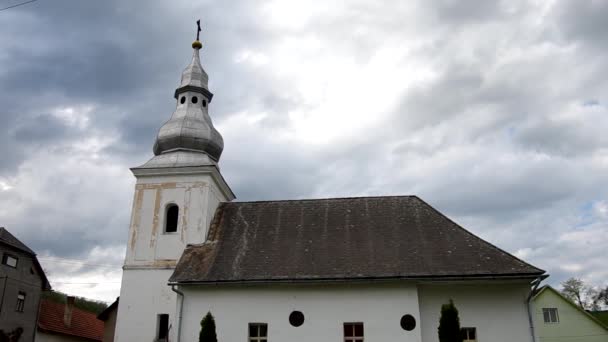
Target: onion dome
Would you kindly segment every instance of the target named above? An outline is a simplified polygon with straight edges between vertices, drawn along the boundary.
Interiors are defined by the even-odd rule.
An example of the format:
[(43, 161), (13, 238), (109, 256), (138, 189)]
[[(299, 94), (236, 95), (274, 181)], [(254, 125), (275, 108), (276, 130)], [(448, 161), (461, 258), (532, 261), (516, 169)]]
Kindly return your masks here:
[[(219, 161), (223, 148), (223, 138), (214, 126), (208, 112), (208, 107), (213, 95), (208, 89), (208, 76), (201, 64), (199, 54), (202, 45), (197, 39), (192, 45), (194, 50), (192, 60), (183, 72), (180, 85), (175, 91), (174, 96), (177, 101), (177, 106), (171, 118), (160, 129), (153, 150), (155, 155), (163, 158), (155, 158), (146, 164), (154, 163), (154, 159), (160, 160), (172, 160), (171, 166), (180, 166), (181, 155), (187, 156), (186, 160), (207, 160), (214, 165)], [(174, 154), (170, 156), (166, 154)], [(204, 154), (205, 156), (196, 154)]]

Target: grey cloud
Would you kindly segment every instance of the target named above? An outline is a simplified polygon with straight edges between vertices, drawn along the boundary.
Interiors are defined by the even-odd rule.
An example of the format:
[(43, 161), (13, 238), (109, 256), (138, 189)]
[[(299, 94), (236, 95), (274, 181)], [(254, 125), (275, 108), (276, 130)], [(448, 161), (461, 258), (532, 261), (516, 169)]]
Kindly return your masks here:
[(457, 24), (468, 23), (478, 23), (489, 20), (499, 20), (504, 14), (502, 7), (502, 1), (485, 1), (481, 0), (461, 2), (462, 1), (446, 0), (440, 0), (429, 6), (438, 13), (440, 20), (450, 20)]
[(600, 49), (607, 47), (605, 33), (608, 29), (608, 22), (605, 20), (608, 15), (608, 3), (601, 1), (586, 1), (584, 2), (573, 0), (558, 1), (552, 12), (556, 17), (558, 24), (559, 31), (564, 35), (566, 39), (585, 42), (595, 45)]
[(69, 131), (69, 128), (60, 120), (50, 115), (46, 114), (47, 115), (39, 115), (29, 119), (17, 126), (11, 135), (16, 142), (20, 144), (33, 144), (37, 145), (45, 143), (51, 143), (55, 140), (65, 138)]
[(523, 144), (533, 149), (553, 155), (560, 155), (574, 158), (592, 154), (601, 149), (608, 147), (608, 137), (604, 134), (606, 126), (608, 128), (608, 121), (599, 122), (593, 118), (588, 118), (592, 120), (588, 125), (577, 122), (554, 122), (547, 120), (538, 120), (531, 122), (525, 127), (523, 127), (515, 133), (518, 140)]
[[(606, 146), (599, 120), (583, 128), (548, 120), (571, 104), (593, 99), (605, 105), (607, 63), (602, 60), (603, 3), (558, 2), (539, 28), (525, 22), (525, 13), (536, 8), (525, 2), (420, 2), (417, 13), (399, 0), (390, 6), (371, 3), (344, 6), (337, 14), (329, 11), (313, 14), (301, 28), (276, 28), (261, 20), (258, 4), (239, 1), (162, 3), (46, 1), (3, 14), (0, 37), (8, 48), (0, 58), (12, 68), (0, 73), (0, 123), (5, 130), (0, 136), (0, 181), (17, 179), (17, 189), (0, 193), (0, 204), (16, 204), (22, 212), (0, 219), (35, 249), (54, 255), (85, 258), (95, 247), (125, 246), (133, 179), (127, 168), (147, 161), (157, 130), (174, 110), (173, 92), (183, 67), (188, 63), (195, 19), (203, 18), (203, 63), (210, 76), (210, 86), (215, 95), (210, 110), (215, 124), (222, 127), (226, 148), (219, 166), (240, 200), (397, 194), (417, 194), (481, 236), (513, 252), (527, 248), (531, 250), (526, 259), (562, 278), (567, 274), (551, 257), (556, 249), (568, 245), (546, 237), (576, 230), (579, 207), (593, 200), (608, 198), (606, 170), (592, 161), (592, 156)], [(317, 145), (276, 138), (290, 129), (292, 109), (314, 110), (287, 78), (278, 75), (272, 60), (264, 68), (234, 61), (236, 54), (245, 49), (264, 52), (274, 50), (279, 42), (307, 37), (319, 42), (320, 50), (302, 51), (348, 57), (365, 66), (386, 42), (405, 47), (412, 36), (426, 41), (405, 57), (425, 61), (436, 77), (405, 90), (391, 117), (346, 140)], [(88, 126), (76, 130), (46, 113), (62, 107), (91, 106)], [(603, 252), (594, 247), (582, 254), (568, 247), (558, 261), (586, 258), (592, 262), (582, 263), (580, 275), (592, 274)], [(87, 138), (114, 139), (93, 152), (77, 152)], [(266, 116), (255, 124), (236, 124), (234, 118), (244, 112)], [(320, 72), (306, 77), (322, 82), (331, 76)], [(84, 272), (57, 271), (75, 278)], [(563, 48), (572, 42), (586, 42), (569, 50)], [(353, 102), (362, 100), (353, 93)]]

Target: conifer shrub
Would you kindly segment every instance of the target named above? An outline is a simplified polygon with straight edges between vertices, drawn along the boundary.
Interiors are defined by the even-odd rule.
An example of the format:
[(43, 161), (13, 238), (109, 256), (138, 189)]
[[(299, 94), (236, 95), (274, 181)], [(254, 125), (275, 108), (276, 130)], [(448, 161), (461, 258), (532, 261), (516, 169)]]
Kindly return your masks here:
[(453, 302), (451, 298), (448, 304), (443, 304), (441, 308), (441, 315), (438, 329), (439, 341), (442, 342), (462, 342), (462, 338), (460, 328), (460, 323), (458, 313), (458, 311)]
[(201, 330), (199, 336), (199, 342), (217, 342), (216, 330), (214, 318), (210, 312), (208, 312), (201, 321)]

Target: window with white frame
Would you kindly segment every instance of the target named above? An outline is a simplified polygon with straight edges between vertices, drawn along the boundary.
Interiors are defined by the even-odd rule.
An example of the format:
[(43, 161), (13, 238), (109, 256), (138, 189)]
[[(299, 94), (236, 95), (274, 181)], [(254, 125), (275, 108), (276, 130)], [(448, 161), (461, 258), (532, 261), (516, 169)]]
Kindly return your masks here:
[(26, 293), (20, 291), (18, 294), (17, 298), (17, 302), (15, 311), (19, 312), (23, 312), (24, 310), (26, 295)]
[(557, 308), (543, 308), (543, 314), (544, 322), (547, 323), (559, 323), (558, 310)]
[(359, 322), (355, 322), (357, 323), (344, 323), (344, 341), (347, 342), (360, 342), (364, 341), (364, 330), (363, 323)]
[(2, 258), (2, 264), (15, 268), (17, 267), (18, 259), (15, 257), (9, 254), (4, 254)]
[(462, 341), (465, 342), (476, 342), (477, 340), (476, 328), (472, 327), (464, 327), (462, 328), (461, 329), (461, 333)]
[(249, 323), (249, 342), (267, 342), (268, 340), (268, 325), (265, 323)]

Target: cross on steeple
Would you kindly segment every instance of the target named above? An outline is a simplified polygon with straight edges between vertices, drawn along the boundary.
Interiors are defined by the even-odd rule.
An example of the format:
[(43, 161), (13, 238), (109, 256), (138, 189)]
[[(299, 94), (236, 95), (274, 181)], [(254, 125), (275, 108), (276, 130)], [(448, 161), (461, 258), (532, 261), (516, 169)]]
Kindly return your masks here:
[(198, 42), (199, 38), (199, 35), (201, 31), (200, 20), (201, 19), (197, 20), (197, 34), (196, 39)]

